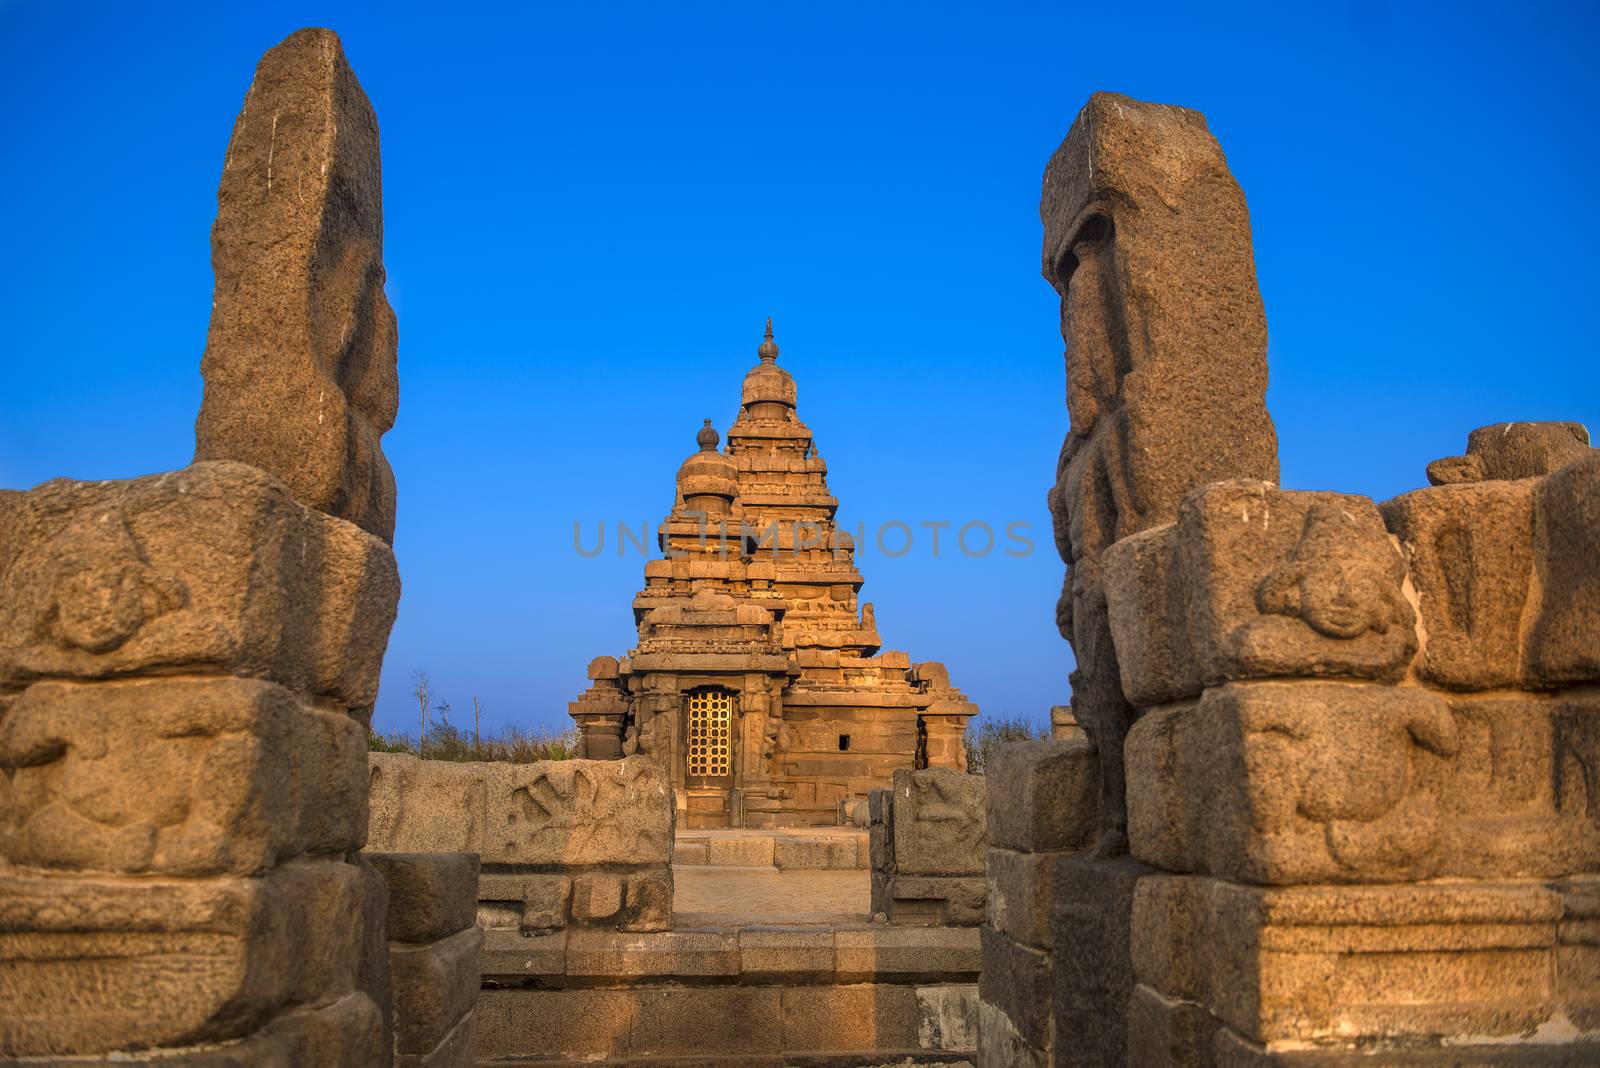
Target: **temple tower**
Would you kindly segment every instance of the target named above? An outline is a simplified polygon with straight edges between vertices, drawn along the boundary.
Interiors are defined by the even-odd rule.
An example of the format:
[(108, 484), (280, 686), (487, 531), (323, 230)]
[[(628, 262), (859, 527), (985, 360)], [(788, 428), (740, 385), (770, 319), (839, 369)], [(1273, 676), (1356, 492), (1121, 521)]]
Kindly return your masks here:
[(795, 379), (779, 363), (770, 318), (754, 366), (744, 377), (738, 414), (719, 453), (720, 436), (707, 418), (695, 437), (698, 448), (679, 467), (674, 507), (657, 530), (663, 558), (646, 563), (644, 587), (632, 602), (639, 644), (621, 661), (602, 656), (590, 664), (591, 687), (568, 707), (580, 728), (582, 754), (601, 759), (642, 751), (663, 763), (676, 789), (682, 824), (691, 827), (833, 824), (871, 789), (888, 785), (895, 768), (966, 765), (961, 733), (977, 709), (952, 687), (942, 663), (915, 664), (902, 652), (882, 652), (871, 606), (858, 601), (864, 578), (854, 564), (854, 543), (834, 522), (839, 503), (826, 486), (827, 466), (797, 411)]

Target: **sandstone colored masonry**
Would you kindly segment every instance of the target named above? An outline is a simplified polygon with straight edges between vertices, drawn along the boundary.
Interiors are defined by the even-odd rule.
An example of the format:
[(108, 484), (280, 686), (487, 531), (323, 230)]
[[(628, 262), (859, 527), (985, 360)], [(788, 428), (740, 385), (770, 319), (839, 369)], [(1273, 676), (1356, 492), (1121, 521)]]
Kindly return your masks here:
[(869, 795), (872, 868), (872, 912), (893, 924), (976, 926), (984, 917), (985, 777), (940, 768), (917, 771), (897, 769), (890, 790), (875, 790)]
[(371, 753), (369, 848), (381, 851), (463, 852), (478, 855), (483, 866), (476, 880), (479, 926), (537, 932), (576, 926), (599, 926), (628, 931), (660, 931), (671, 924), (674, 809), (670, 789), (659, 764), (638, 756), (616, 761), (570, 760), (524, 764), (420, 760), (407, 754)]
[(1062, 448), (1049, 498), (1058, 550), (1069, 567), (1057, 612), (1059, 628), (1075, 649), (1072, 711), (1095, 745), (1101, 762), (1103, 853), (1114, 854), (1126, 848), (1122, 744), (1135, 712), (1118, 685), (1118, 653), (1107, 617), (1102, 556), (1119, 539), (1171, 521), (1188, 491), (1230, 476), (1277, 479), (1276, 436), (1265, 406), (1267, 330), (1256, 284), (1247, 208), (1219, 147), (1199, 113), (1097, 92), (1086, 105), (1046, 169), (1040, 211), (1044, 226), (1043, 273), (1060, 295), (1070, 429)]
[[(1055, 1065), (1254, 1066), (1585, 1064), (1600, 1062), (1600, 591), (1600, 454), (1575, 424), (1502, 424), (1473, 431), (1466, 455), (1429, 465), (1430, 486), (1379, 504), (1352, 494), (1278, 489), (1259, 389), (1264, 373), (1244, 204), (1198, 114), (1101, 94), (1090, 101), (1045, 175), (1046, 270), (1062, 293), (1072, 429), (1057, 494), (1073, 568), (1067, 616), (1080, 660), (1073, 702), (1107, 768), (1126, 767), (1105, 800), (1125, 810), (1129, 857), (1066, 853), (1054, 865), (1049, 984), (998, 939), (985, 941), (983, 1021), (992, 1025), (991, 990), (1026, 988), (1005, 1021), (1006, 1056), (984, 1038), (984, 1063), (1045, 1064), (1037, 1037), (1053, 1038)], [(990, 823), (1041, 808), (1038, 786), (997, 802)], [(991, 895), (1015, 862), (990, 851)], [(1108, 374), (1120, 383), (1114, 418), (1106, 410)], [(1168, 432), (1182, 434), (1179, 453), (1162, 452)], [(1051, 1019), (1027, 1011), (1047, 1000)]]
[[(1050, 994), (1057, 964), (1051, 927), (1059, 861), (1086, 851), (1095, 843), (1099, 822), (1099, 762), (1080, 729), (1075, 735), (1063, 729), (1067, 737), (1040, 743), (1016, 743), (1004, 746), (990, 759), (986, 774), (987, 849), (984, 862), (986, 908), (982, 934), (985, 966), (980, 979), (979, 1068), (1052, 1065), (1057, 1045), (1082, 1041), (1076, 1034), (1056, 1034)], [(1070, 710), (1052, 718), (1065, 729)]]
[[(50, 481), (28, 492), (0, 492), (0, 1059), (39, 1064), (152, 1062), (182, 1068), (319, 1065), (364, 1068), (394, 1064), (396, 1022), (403, 1031), (440, 992), (428, 975), (414, 975), (391, 997), (388, 904), (403, 918), (408, 898), (358, 852), (367, 836), (366, 735), (400, 585), (390, 545), (394, 490), (377, 439), (394, 415), (395, 350), (377, 251), (379, 181), (373, 116), (330, 31), (301, 30), (263, 57), (230, 146), (214, 233), (218, 284), (197, 463), (178, 471), (112, 482)], [(324, 476), (344, 464), (364, 473), (328, 483), (373, 482), (382, 507), (356, 506), (357, 494), (311, 492), (299, 476)], [(337, 413), (346, 398), (325, 393), (334, 362), (349, 376), (338, 386), (373, 407), (370, 421), (334, 419), (337, 434), (305, 413)], [(457, 954), (457, 1022), (476, 996), (477, 948), (468, 936)], [(465, 1065), (468, 1055), (401, 1045), (400, 1065)]]
[(977, 709), (952, 684), (943, 663), (913, 663), (904, 652), (882, 652), (871, 605), (857, 603), (863, 579), (854, 564), (854, 540), (834, 524), (838, 502), (826, 485), (827, 465), (817, 451), (810, 429), (796, 415), (796, 382), (781, 366), (769, 323), (756, 366), (744, 377), (740, 409), (723, 452), (709, 418), (696, 436), (699, 447), (678, 469), (676, 504), (658, 531), (664, 558), (646, 563), (645, 586), (632, 603), (640, 642), (624, 659), (601, 656), (589, 665), (590, 688), (568, 707), (580, 730), (584, 755), (598, 759), (638, 753), (660, 764), (672, 785), (685, 828), (835, 824), (846, 807), (901, 768), (965, 767), (962, 731)]
[(355, 523), (386, 542), (393, 541), (396, 483), (379, 441), (397, 417), (397, 322), (384, 294), (383, 229), (378, 129), (374, 111), (331, 32), (308, 29), (264, 56), (236, 122), (223, 169), (211, 246), (216, 285), (203, 369), (206, 390), (196, 426), (196, 460), (241, 460), (274, 475), (299, 502)]
[(365, 858), (381, 876), (388, 891), (386, 966), (391, 994), (390, 1017), (396, 1068), (470, 1068), (474, 1065), (475, 1007), (480, 985), (483, 932), (475, 926), (478, 861), (474, 855), (462, 853), (366, 853)]
[(980, 958), (976, 928), (906, 927), (853, 923), (834, 926), (805, 925), (714, 927), (647, 933), (570, 929), (525, 937), (513, 931), (486, 931), (482, 992), (476, 1009), (477, 1049), (481, 1064), (697, 1065), (707, 1068), (833, 1068), (970, 1066), (977, 1042), (975, 978)]

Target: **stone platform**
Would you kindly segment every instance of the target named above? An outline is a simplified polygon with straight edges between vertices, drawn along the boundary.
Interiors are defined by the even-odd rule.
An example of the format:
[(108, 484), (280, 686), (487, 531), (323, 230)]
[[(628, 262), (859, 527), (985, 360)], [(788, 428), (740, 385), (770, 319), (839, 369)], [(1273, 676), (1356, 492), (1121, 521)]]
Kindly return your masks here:
[(785, 871), (871, 869), (868, 833), (863, 827), (803, 827), (778, 830), (708, 829), (682, 831), (676, 836), (673, 864), (687, 867), (770, 867)]
[(476, 1056), (480, 1066), (593, 1064), (630, 1066), (690, 1064), (848, 1068), (869, 1065), (956, 1065), (973, 1063), (976, 1040), (976, 979), (981, 960), (978, 931), (971, 928), (905, 928), (862, 924), (712, 927), (643, 934), (579, 930), (536, 936), (490, 931), (484, 946), (483, 987), (478, 1004)]

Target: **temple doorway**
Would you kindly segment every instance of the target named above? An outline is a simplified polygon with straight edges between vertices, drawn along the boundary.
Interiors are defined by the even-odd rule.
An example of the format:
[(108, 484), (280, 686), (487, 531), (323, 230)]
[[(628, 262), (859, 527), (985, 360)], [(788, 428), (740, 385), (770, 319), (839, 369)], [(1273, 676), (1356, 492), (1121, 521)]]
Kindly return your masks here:
[(730, 804), (733, 782), (733, 719), (735, 695), (728, 690), (707, 687), (689, 691), (686, 702), (685, 784), (687, 793), (687, 823), (690, 828), (728, 827), (730, 823)]

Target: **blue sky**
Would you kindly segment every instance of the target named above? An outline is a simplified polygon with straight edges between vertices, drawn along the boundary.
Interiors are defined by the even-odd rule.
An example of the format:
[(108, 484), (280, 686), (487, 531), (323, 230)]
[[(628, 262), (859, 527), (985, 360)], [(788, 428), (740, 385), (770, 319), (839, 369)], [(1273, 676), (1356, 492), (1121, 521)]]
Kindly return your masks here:
[[(1039, 274), (1038, 183), (1044, 164), (1091, 90), (1108, 89), (1204, 111), (1248, 197), (1271, 340), (1269, 404), (1279, 431), (1284, 485), (1390, 496), (1422, 484), (1427, 461), (1461, 451), (1469, 428), (1504, 419), (1576, 419), (1600, 430), (1595, 331), (1596, 28), (1592, 5), (1271, 5), (1197, 14), (1191, 5), (590, 4), (452, 5), (444, 15), (393, 5), (94, 5), (0, 1), (0, 101), (8, 118), (0, 180), (0, 360), (0, 486), (22, 489), (52, 477), (120, 478), (182, 466), (190, 459), (211, 288), (208, 234), (226, 139), (260, 53), (303, 24), (334, 27), (379, 114), (384, 158), (387, 270), (401, 331), (402, 412), (385, 445), (400, 483), (398, 551), (405, 588), (376, 717), (384, 730), (413, 724), (406, 677), (421, 666), (458, 710), (480, 696), (487, 725), (561, 726), (591, 656), (626, 651), (643, 557), (575, 554), (572, 524), (657, 523), (672, 502), (672, 476), (705, 416), (725, 431), (769, 314), (849, 527), (904, 521), (920, 534), (912, 553), (860, 557), (886, 646), (943, 662), (985, 711), (1039, 718), (1066, 695), (1070, 655), (1051, 620), (1060, 578), (1043, 502), (1066, 421), (1055, 297)], [(1031, 523), (1036, 550), (1028, 557), (931, 555), (924, 522)]]

